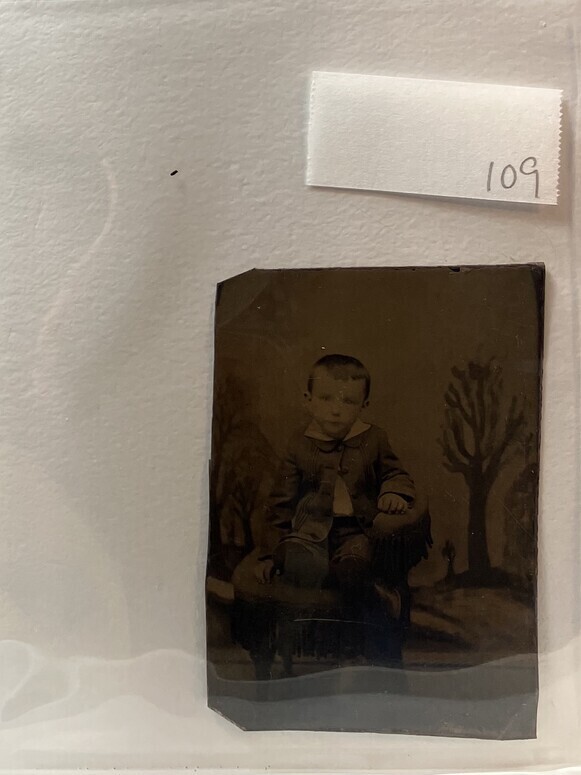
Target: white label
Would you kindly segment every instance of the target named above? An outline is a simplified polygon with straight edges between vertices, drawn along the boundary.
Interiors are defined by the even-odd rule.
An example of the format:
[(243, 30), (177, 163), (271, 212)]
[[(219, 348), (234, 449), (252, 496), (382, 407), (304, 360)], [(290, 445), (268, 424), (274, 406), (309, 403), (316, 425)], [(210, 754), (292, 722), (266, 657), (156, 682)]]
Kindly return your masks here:
[(320, 72), (315, 72), (312, 78), (308, 142), (307, 185), (374, 190), (428, 195), (557, 205), (562, 91), (551, 89)]

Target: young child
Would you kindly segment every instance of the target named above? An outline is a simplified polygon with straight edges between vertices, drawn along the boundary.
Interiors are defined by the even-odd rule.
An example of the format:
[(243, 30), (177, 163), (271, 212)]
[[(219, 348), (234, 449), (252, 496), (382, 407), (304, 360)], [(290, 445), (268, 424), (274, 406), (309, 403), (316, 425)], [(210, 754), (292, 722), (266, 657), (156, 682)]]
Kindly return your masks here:
[(414, 504), (414, 484), (396, 457), (383, 430), (360, 420), (361, 411), (369, 405), (370, 376), (363, 364), (355, 358), (343, 355), (326, 355), (315, 363), (309, 375), (305, 397), (312, 416), (311, 424), (292, 439), (280, 469), (279, 476), (268, 501), (261, 552), (254, 573), (261, 583), (269, 583), (275, 570), (282, 572), (284, 581), (301, 587), (319, 588), (331, 577), (347, 596), (360, 596), (373, 588), (371, 541), (367, 535), (378, 513), (402, 514)]

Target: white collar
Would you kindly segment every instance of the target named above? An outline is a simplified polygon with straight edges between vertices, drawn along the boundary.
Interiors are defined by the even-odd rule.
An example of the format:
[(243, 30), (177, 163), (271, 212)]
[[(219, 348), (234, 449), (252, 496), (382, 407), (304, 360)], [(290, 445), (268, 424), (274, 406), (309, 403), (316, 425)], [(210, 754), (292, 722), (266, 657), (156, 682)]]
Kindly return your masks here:
[(321, 441), (330, 441), (337, 442), (346, 441), (367, 431), (371, 426), (370, 424), (366, 423), (359, 419), (357, 419), (345, 437), (341, 439), (337, 439), (329, 436), (322, 431), (316, 421), (312, 420), (310, 424), (305, 431), (305, 436)]

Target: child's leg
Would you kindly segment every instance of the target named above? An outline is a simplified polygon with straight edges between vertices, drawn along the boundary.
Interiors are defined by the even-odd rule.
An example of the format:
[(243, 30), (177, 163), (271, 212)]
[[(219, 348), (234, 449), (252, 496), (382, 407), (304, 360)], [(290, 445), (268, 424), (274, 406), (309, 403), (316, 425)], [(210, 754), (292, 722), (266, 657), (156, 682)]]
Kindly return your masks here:
[(330, 536), (331, 562), (331, 571), (339, 587), (346, 596), (356, 598), (362, 601), (370, 595), (373, 589), (372, 550), (371, 542), (355, 521), (349, 520), (334, 527)]
[(280, 551), (276, 553), (281, 557), (281, 563), (283, 567), (283, 576), (285, 583), (304, 588), (321, 588), (329, 573), (328, 547), (326, 541), (319, 544), (291, 538), (286, 540), (279, 545)]

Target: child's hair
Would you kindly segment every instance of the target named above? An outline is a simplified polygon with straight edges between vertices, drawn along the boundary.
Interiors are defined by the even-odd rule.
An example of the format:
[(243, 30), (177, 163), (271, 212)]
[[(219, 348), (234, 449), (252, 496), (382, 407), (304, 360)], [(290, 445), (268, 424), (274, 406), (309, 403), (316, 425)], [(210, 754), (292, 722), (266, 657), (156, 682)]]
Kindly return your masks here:
[(357, 359), (353, 357), (339, 354), (330, 354), (322, 357), (311, 368), (308, 379), (307, 390), (311, 394), (315, 377), (314, 375), (317, 368), (325, 368), (335, 379), (348, 380), (364, 380), (365, 384), (364, 391), (364, 402), (369, 398), (371, 380), (369, 372), (363, 364)]

